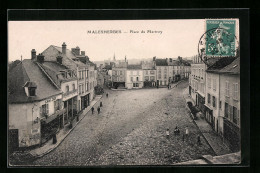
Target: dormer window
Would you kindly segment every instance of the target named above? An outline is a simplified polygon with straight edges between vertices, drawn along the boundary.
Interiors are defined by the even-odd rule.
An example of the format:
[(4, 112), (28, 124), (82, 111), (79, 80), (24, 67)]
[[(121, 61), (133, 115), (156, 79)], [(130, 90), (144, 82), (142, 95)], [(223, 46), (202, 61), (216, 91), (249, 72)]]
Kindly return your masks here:
[(37, 87), (36, 83), (29, 81), (27, 82), (26, 82), (24, 86), (26, 94), (28, 97), (35, 96), (36, 96), (36, 91)]
[(35, 96), (36, 94), (36, 87), (30, 87), (28, 88), (29, 94), (29, 96)]

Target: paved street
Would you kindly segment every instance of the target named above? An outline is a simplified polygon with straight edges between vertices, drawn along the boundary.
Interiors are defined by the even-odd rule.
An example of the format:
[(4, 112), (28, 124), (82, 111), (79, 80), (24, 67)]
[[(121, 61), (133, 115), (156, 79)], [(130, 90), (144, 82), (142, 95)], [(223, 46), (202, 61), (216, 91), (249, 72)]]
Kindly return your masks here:
[[(189, 160), (196, 159), (203, 155), (214, 155), (214, 153), (202, 136), (201, 139), (202, 145), (197, 145), (197, 137), (200, 133), (189, 116), (185, 106), (185, 102), (182, 95), (184, 88), (188, 86), (188, 81), (180, 83), (177, 87), (170, 90), (166, 88), (154, 89), (147, 89), (120, 91), (109, 91), (109, 98), (103, 97), (101, 101), (103, 102), (103, 107), (101, 107), (101, 112), (98, 116), (96, 109), (93, 116), (90, 111), (60, 145), (50, 153), (34, 161), (29, 165), (62, 166), (83, 166), (106, 165), (168, 165)], [(181, 132), (181, 136), (173, 136), (173, 130), (177, 124)], [(186, 126), (189, 130), (189, 135), (183, 143), (182, 136)], [(168, 127), (170, 131), (170, 139), (166, 138), (166, 130)], [(100, 104), (95, 104), (96, 107)]]

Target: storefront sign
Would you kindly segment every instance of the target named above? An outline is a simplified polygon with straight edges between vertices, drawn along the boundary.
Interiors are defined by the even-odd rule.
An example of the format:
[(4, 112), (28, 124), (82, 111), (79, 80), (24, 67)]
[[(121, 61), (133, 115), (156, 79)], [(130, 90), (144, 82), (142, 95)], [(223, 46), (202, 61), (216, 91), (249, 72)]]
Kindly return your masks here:
[(50, 99), (45, 100), (45, 103), (52, 102), (50, 101), (55, 101), (56, 99), (56, 97), (53, 97)]

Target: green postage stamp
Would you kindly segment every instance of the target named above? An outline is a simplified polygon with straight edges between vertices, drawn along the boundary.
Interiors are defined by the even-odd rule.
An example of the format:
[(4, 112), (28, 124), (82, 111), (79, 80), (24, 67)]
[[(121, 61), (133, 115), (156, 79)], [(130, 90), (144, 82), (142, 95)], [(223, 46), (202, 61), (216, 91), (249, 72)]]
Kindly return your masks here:
[(212, 20), (213, 19), (209, 20), (206, 20), (206, 26), (205, 49), (206, 49), (205, 54), (208, 56), (235, 56), (236, 50), (236, 20), (216, 20), (218, 19)]

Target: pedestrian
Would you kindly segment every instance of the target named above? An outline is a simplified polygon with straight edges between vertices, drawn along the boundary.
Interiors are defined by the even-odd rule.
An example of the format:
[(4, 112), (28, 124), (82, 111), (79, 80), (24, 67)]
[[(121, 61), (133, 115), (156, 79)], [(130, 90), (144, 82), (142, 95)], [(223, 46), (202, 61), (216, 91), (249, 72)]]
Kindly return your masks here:
[(100, 107), (104, 106), (102, 104), (102, 100), (100, 103)]
[(185, 135), (188, 136), (189, 135), (189, 131), (187, 127), (185, 129)]
[(98, 114), (100, 114), (100, 107), (97, 108)]
[(108, 93), (106, 93), (106, 98), (108, 98)]
[(93, 116), (94, 111), (94, 107), (91, 108), (92, 114)]
[(169, 139), (169, 129), (167, 129), (166, 132), (166, 138)]
[(198, 135), (197, 139), (197, 143), (200, 145), (201, 144), (200, 135)]

